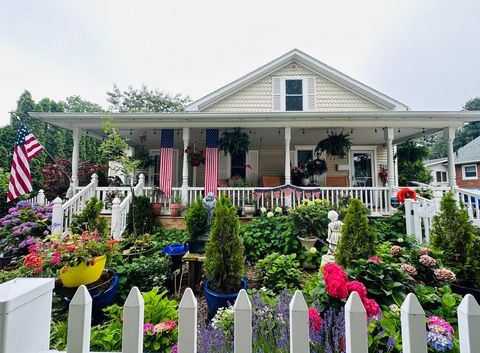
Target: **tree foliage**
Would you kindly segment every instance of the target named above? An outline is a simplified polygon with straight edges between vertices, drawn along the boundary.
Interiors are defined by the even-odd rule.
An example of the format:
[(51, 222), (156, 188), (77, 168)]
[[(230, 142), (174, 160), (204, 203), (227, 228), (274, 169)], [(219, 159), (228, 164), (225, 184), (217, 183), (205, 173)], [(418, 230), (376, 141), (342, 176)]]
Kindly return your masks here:
[(375, 248), (376, 234), (372, 227), (369, 224), (367, 215), (368, 211), (359, 199), (350, 199), (350, 202), (341, 229), (341, 236), (335, 254), (335, 259), (338, 264), (344, 268), (348, 268), (353, 260), (363, 259), (367, 259), (375, 254)]
[(211, 282), (212, 288), (221, 293), (236, 293), (241, 287), (241, 282), (244, 270), (244, 247), (239, 234), (239, 221), (236, 207), (232, 205), (228, 197), (222, 195), (218, 201), (212, 226), (210, 238), (206, 245), (206, 257), (204, 267), (208, 278)]
[(399, 176), (399, 185), (407, 185), (409, 181), (415, 181), (428, 184), (432, 181), (432, 176), (428, 169), (423, 165), (423, 161), (429, 156), (429, 149), (416, 141), (410, 141), (398, 146), (397, 153)]
[(176, 112), (185, 110), (185, 105), (190, 102), (190, 98), (182, 96), (181, 94), (172, 95), (162, 92), (157, 89), (149, 89), (145, 84), (139, 89), (128, 86), (127, 90), (122, 90), (116, 85), (114, 85), (112, 90), (107, 92), (107, 100), (110, 105), (110, 110), (114, 112)]

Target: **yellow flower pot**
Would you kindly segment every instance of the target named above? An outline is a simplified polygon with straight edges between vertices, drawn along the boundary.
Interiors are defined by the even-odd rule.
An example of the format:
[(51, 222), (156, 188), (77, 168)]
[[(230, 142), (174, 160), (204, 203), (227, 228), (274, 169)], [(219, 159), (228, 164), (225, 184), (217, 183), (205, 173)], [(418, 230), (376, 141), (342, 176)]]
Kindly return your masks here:
[(86, 285), (94, 282), (98, 280), (101, 276), (105, 267), (106, 263), (106, 255), (104, 255), (94, 259), (94, 264), (88, 264), (84, 261), (78, 265), (74, 267), (69, 267), (65, 269), (61, 269), (59, 272), (59, 276), (64, 286), (70, 288), (78, 287), (81, 285)]

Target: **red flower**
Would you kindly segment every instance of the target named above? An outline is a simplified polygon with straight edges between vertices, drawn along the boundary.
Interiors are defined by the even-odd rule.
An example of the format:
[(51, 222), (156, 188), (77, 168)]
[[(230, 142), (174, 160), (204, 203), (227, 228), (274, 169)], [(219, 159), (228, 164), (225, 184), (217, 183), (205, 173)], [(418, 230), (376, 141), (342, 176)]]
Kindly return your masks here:
[(339, 265), (332, 263), (323, 267), (324, 278), (326, 286), (326, 290), (329, 295), (341, 299), (346, 299), (348, 295), (347, 280), (347, 275), (343, 269)]
[(368, 261), (373, 262), (375, 262), (380, 263), (384, 261), (380, 258), (376, 256), (373, 256), (369, 258)]
[(309, 324), (310, 329), (310, 333), (317, 333), (320, 331), (321, 325), (321, 318), (319, 314), (316, 309), (312, 308), (308, 308)]
[(380, 312), (380, 308), (376, 301), (374, 299), (370, 299), (366, 298), (362, 300), (364, 306), (367, 314), (367, 316), (377, 316)]
[(404, 203), (406, 199), (411, 199), (416, 200), (416, 195), (415, 191), (414, 191), (409, 188), (403, 188), (397, 193), (397, 197), (398, 201)]
[(352, 281), (347, 283), (347, 286), (349, 293), (356, 292), (357, 292), (362, 300), (367, 297), (367, 290), (364, 284), (358, 281)]

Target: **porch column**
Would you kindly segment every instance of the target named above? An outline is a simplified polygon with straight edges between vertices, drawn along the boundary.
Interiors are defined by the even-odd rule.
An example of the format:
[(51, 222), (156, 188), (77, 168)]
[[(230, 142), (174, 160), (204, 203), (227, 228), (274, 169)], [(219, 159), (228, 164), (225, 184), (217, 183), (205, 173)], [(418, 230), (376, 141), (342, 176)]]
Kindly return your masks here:
[(455, 136), (455, 132), (456, 128), (454, 127), (449, 127), (444, 130), (444, 136), (447, 143), (448, 168), (448, 175), (449, 185), (452, 190), (450, 191), (454, 192), (456, 187), (457, 187), (456, 178), (455, 163), (454, 158), (455, 160), (453, 144)]
[(184, 150), (183, 156), (182, 179), (181, 194), (182, 192), (182, 203), (183, 205), (187, 205), (189, 201), (188, 198), (188, 157), (187, 153), (185, 152), (189, 145), (190, 135), (190, 130), (188, 127), (184, 127), (183, 130), (183, 152)]
[(285, 178), (285, 184), (291, 184), (291, 179), (290, 158), (290, 151), (291, 131), (291, 127), (285, 127), (285, 168), (284, 172)]
[[(72, 181), (73, 187), (77, 187), (79, 183), (78, 179), (79, 157), (80, 144), (81, 136), (82, 133), (80, 128), (76, 127), (74, 127), (73, 132), (73, 142), (72, 163)], [(72, 191), (75, 193), (75, 190)]]
[(385, 139), (387, 151), (387, 172), (388, 174), (387, 179), (389, 188), (392, 189), (395, 185), (396, 184), (394, 163), (393, 146), (394, 134), (394, 130), (392, 127), (389, 127), (385, 128)]

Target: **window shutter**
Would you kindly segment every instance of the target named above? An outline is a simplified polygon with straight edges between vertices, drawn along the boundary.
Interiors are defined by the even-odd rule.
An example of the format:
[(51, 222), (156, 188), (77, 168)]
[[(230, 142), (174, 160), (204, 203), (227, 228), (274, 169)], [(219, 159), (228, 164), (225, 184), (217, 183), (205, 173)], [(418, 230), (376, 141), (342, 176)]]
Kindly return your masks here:
[(275, 111), (281, 111), (282, 109), (282, 97), (281, 82), (282, 82), (281, 78), (277, 77), (273, 77), (272, 80), (272, 110)]
[(246, 167), (246, 180), (248, 181), (252, 181), (256, 183), (257, 183), (258, 179), (258, 164), (259, 154), (258, 150), (251, 150), (247, 153), (246, 160), (246, 164), (251, 166), (251, 168)]
[(219, 153), (218, 174), (218, 179), (220, 180), (225, 179), (225, 180), (230, 178), (231, 170), (231, 158), (229, 154), (226, 155), (226, 157), (224, 152), (220, 150)]
[(316, 96), (315, 77), (308, 77), (303, 80), (304, 91), (303, 94), (303, 101), (304, 111), (315, 111), (316, 109)]

